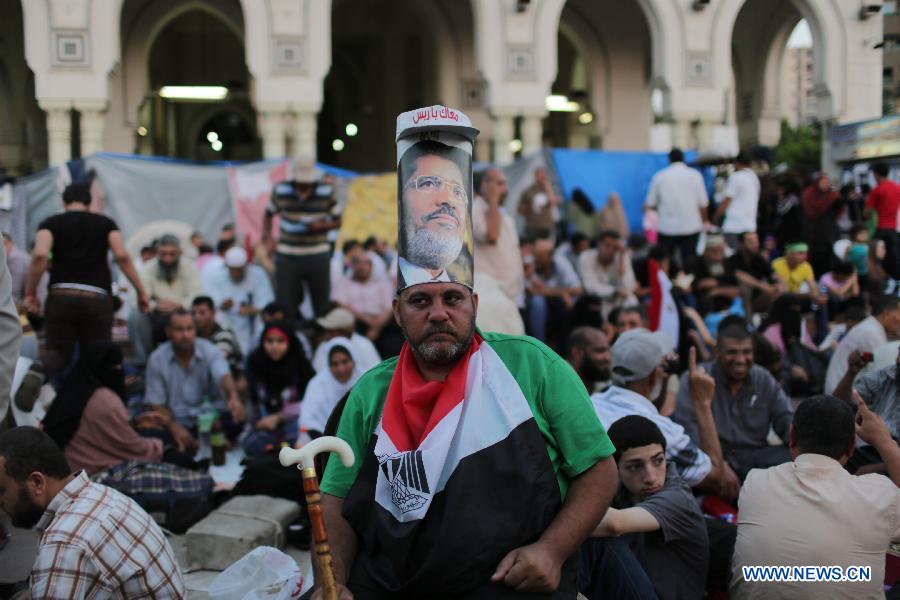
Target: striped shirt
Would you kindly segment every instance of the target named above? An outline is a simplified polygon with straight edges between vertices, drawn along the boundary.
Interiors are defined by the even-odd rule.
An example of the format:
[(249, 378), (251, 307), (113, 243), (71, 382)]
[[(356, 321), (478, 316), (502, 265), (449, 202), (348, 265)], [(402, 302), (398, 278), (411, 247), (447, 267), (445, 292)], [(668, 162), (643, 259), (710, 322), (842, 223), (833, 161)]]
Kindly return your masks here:
[(37, 526), (42, 533), (39, 550), (31, 574), (31, 597), (46, 599), (152, 598), (157, 599), (184, 598), (186, 594), (184, 582), (171, 547), (160, 529), (137, 503), (111, 488), (91, 482), (82, 470), (51, 501)]
[(659, 414), (656, 408), (647, 398), (630, 390), (613, 385), (603, 392), (592, 394), (591, 400), (604, 428), (608, 430), (611, 425), (621, 418), (630, 415), (638, 415), (648, 418), (658, 426), (666, 440), (666, 458), (675, 465), (681, 477), (692, 487), (698, 485), (709, 473), (711, 469), (710, 458), (705, 452), (695, 445), (682, 426), (665, 416)]
[(318, 188), (306, 200), (302, 199), (296, 191), (292, 182), (281, 182), (275, 186), (266, 210), (270, 214), (280, 216), (280, 234), (276, 249), (279, 254), (298, 256), (306, 256), (331, 252), (327, 237), (328, 230), (310, 230), (310, 224), (325, 220), (337, 221), (340, 217), (338, 206), (332, 195), (318, 195)]

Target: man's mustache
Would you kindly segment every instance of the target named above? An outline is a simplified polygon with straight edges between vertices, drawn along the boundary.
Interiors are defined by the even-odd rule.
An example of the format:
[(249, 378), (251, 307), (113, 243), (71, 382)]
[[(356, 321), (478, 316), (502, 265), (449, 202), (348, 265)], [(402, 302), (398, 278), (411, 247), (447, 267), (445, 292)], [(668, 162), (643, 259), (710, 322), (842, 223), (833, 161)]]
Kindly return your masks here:
[(449, 204), (442, 204), (439, 208), (425, 216), (423, 220), (426, 223), (431, 220), (441, 215), (450, 215), (456, 222), (458, 226), (460, 223), (460, 219), (456, 213)]
[(428, 329), (424, 334), (423, 339), (437, 334), (449, 334), (455, 337), (457, 336), (457, 331), (451, 327), (446, 325), (435, 325)]

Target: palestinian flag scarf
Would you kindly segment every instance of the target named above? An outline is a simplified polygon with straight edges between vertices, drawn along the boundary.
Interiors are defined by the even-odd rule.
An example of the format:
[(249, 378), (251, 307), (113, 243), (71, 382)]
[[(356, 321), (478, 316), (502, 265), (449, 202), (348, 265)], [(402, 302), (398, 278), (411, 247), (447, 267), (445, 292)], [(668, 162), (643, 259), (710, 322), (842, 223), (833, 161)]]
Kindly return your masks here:
[[(343, 515), (358, 534), (360, 542), (349, 583), (357, 598), (466, 596), (491, 598), (518, 597), (516, 591), (488, 581), (501, 560), (510, 550), (536, 541), (562, 507), (560, 491), (543, 438), (530, 407), (512, 373), (488, 343), (477, 335), (468, 351), (442, 383), (423, 381), (410, 350), (405, 344), (391, 380), (380, 421), (373, 434), (358, 477), (345, 498)], [(568, 562), (563, 574), (565, 597), (574, 597), (574, 572)]]

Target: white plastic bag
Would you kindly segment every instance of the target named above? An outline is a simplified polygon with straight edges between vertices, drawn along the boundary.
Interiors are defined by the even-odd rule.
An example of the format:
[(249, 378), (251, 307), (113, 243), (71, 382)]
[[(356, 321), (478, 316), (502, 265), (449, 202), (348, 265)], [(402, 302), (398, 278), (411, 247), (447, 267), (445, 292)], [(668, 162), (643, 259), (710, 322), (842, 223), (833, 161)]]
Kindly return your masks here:
[(274, 547), (263, 546), (255, 549), (231, 565), (214, 579), (207, 594), (211, 600), (287, 600), (299, 598), (303, 587), (303, 576), (296, 562), (289, 556)]

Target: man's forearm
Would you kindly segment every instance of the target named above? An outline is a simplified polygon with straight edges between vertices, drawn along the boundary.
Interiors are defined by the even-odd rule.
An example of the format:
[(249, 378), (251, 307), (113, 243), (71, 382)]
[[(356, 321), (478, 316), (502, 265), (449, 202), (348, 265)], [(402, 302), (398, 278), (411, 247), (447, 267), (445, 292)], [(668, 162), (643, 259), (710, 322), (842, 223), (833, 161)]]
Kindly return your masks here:
[(264, 213), (261, 236), (261, 241), (265, 243), (271, 240), (271, 231), (272, 227), (273, 217), (272, 213), (267, 211)]
[(41, 278), (45, 272), (48, 260), (46, 256), (34, 256), (29, 269), (29, 273), (25, 290), (26, 295), (34, 295)]
[(833, 391), (834, 396), (846, 402), (851, 402), (851, 396), (853, 388), (853, 383), (858, 372), (856, 370), (848, 368), (843, 377)]
[(707, 479), (714, 481), (719, 482), (723, 470), (724, 458), (714, 419), (710, 410), (702, 410), (698, 411), (695, 409), (697, 419), (699, 443), (700, 447), (709, 457), (711, 461), (711, 469)]
[(138, 296), (145, 292), (143, 285), (130, 257), (126, 255), (117, 259), (117, 262), (122, 272), (133, 286)]
[[(343, 499), (329, 494), (321, 493), (321, 501), (325, 524), (332, 556), (332, 563), (336, 582), (340, 584), (346, 584), (356, 555), (358, 542), (355, 532), (342, 515)], [(317, 554), (313, 551), (313, 562), (316, 574), (315, 580), (317, 588), (321, 583), (322, 579), (319, 574), (320, 566), (317, 559)]]
[(223, 376), (220, 382), (220, 386), (222, 390), (226, 395), (227, 398), (229, 399), (238, 395), (236, 386), (233, 378), (230, 373)]
[(539, 542), (547, 544), (560, 559), (564, 560), (573, 554), (581, 544), (594, 530), (600, 522), (614, 495), (618, 485), (618, 474), (614, 459), (610, 457), (602, 460), (572, 481), (562, 508), (540, 538)]

